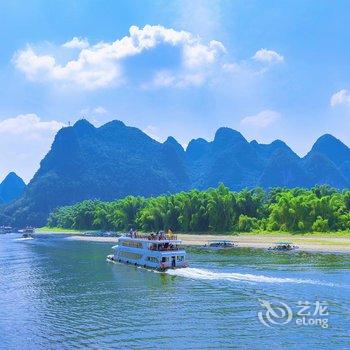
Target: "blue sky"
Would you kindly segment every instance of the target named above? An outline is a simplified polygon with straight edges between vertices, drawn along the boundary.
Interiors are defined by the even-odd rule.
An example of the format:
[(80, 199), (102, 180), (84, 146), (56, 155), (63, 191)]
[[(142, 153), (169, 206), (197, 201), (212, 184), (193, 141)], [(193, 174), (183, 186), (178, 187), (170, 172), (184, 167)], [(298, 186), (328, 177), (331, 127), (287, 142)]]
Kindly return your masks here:
[(162, 142), (170, 134), (185, 146), (191, 138), (203, 137), (210, 140), (219, 126), (227, 126), (241, 131), (248, 140), (255, 139), (266, 144), (277, 138), (284, 140), (300, 155), (304, 155), (321, 134), (331, 133), (350, 145), (349, 123), (350, 119), (350, 49), (349, 44), (350, 3), (345, 1), (89, 1), (13, 1), (1, 5), (0, 16), (0, 178), (13, 169), (27, 181), (33, 176), (59, 128), (84, 116), (97, 126), (113, 119), (120, 119), (129, 125), (136, 126)]

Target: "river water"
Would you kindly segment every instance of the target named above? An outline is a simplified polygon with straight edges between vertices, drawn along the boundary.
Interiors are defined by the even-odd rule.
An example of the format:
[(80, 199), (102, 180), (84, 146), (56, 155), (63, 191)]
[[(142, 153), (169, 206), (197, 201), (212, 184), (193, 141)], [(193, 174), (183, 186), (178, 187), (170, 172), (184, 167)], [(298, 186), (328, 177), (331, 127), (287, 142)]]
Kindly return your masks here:
[(228, 349), (350, 349), (350, 255), (295, 253), (276, 253), (260, 250), (240, 249), (218, 252), (210, 252), (199, 249), (188, 249), (189, 268), (159, 273), (120, 264), (108, 264), (104, 258), (110, 253), (110, 244), (68, 240), (61, 235), (43, 235), (32, 240), (18, 240), (19, 234), (0, 235), (0, 349)]

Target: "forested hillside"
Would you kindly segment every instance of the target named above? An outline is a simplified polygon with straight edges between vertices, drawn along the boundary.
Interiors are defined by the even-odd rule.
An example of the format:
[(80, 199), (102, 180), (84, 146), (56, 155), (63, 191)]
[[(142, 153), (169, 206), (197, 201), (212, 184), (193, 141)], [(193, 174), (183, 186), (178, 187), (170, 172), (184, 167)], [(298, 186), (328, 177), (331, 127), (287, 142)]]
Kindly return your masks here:
[(22, 178), (21, 178), (16, 174), (14, 172), (10, 172), (0, 184), (0, 204), (5, 204), (10, 202), (21, 196), (26, 186)]
[(157, 142), (137, 128), (129, 127), (118, 121), (113, 121), (97, 128), (85, 120), (80, 120), (73, 126), (62, 128), (57, 134), (49, 152), (42, 161), (39, 169), (20, 198), (0, 210), (0, 224), (25, 225), (41, 226), (45, 223), (50, 212), (59, 206), (70, 205), (88, 199), (95, 199), (107, 201), (125, 197), (129, 195), (148, 197), (194, 189), (203, 190), (223, 184), (232, 190), (260, 187), (267, 189), (275, 187), (284, 187), (288, 188), (301, 187), (309, 188), (313, 186), (326, 184), (339, 189), (348, 188), (350, 180), (350, 149), (339, 140), (330, 135), (325, 135), (320, 138), (305, 157), (301, 158), (279, 139), (269, 144), (260, 144), (255, 141), (248, 142), (239, 132), (228, 128), (218, 129), (213, 140), (196, 139), (191, 141), (186, 150), (171, 136), (163, 143)]

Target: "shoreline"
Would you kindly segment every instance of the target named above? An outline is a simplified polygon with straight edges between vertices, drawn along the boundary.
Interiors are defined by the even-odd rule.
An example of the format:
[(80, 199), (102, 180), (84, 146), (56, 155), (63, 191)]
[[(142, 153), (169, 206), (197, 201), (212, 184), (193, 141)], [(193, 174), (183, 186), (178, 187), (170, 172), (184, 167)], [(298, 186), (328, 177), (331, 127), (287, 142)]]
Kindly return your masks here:
[(237, 247), (259, 249), (267, 249), (275, 244), (275, 242), (282, 241), (287, 241), (291, 242), (299, 247), (298, 251), (314, 252), (337, 253), (350, 253), (350, 238), (342, 237), (335, 237), (307, 236), (299, 236), (288, 234), (264, 235), (260, 234), (254, 235), (251, 234), (234, 236), (226, 235), (219, 237), (215, 235), (192, 235), (178, 235), (181, 240), (186, 244), (194, 246), (202, 245), (206, 244), (209, 240), (215, 240), (220, 239), (233, 241), (237, 246)]
[[(276, 241), (289, 241), (298, 246), (300, 248), (296, 251), (328, 253), (350, 253), (350, 237), (342, 236), (335, 237), (330, 235), (316, 235), (312, 234), (306, 235), (278, 234), (253, 234), (229, 235), (197, 234), (186, 234), (182, 233), (177, 235), (184, 245), (195, 247), (202, 246), (211, 240), (228, 240), (233, 241), (238, 248), (266, 249), (272, 246)], [(73, 233), (61, 232), (63, 234), (69, 234), (65, 239), (79, 241), (100, 242), (113, 244), (117, 242), (117, 237), (103, 237), (85, 236), (76, 232)], [(37, 234), (61, 234), (58, 232), (51, 232), (41, 232)]]

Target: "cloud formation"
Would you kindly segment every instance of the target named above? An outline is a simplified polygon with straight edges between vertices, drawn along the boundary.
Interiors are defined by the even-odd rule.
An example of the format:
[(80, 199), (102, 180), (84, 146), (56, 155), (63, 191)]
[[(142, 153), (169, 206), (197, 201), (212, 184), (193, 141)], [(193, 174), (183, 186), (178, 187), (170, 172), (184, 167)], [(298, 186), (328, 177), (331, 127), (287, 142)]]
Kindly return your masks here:
[(31, 45), (13, 55), (13, 62), (17, 69), (24, 73), (27, 79), (34, 81), (51, 81), (60, 83), (75, 84), (85, 89), (91, 90), (123, 83), (123, 77), (122, 62), (129, 57), (139, 55), (145, 51), (155, 48), (162, 44), (180, 48), (182, 59), (182, 65), (185, 70), (198, 70), (214, 63), (217, 58), (226, 51), (224, 46), (220, 41), (212, 40), (207, 44), (203, 44), (200, 38), (185, 31), (178, 31), (158, 25), (156, 26), (147, 25), (141, 29), (136, 26), (130, 26), (129, 35), (110, 43), (101, 42), (91, 46), (86, 39), (74, 38), (62, 46), (66, 48), (79, 48), (80, 51), (77, 58), (61, 64), (53, 54), (40, 54)]
[(80, 115), (84, 117), (84, 116), (97, 115), (104, 115), (108, 114), (108, 112), (105, 108), (101, 106), (96, 106), (98, 107), (90, 108), (85, 108), (80, 111), (79, 114)]
[(157, 72), (154, 76), (151, 82), (149, 82), (142, 84), (142, 88), (147, 89), (159, 88), (164, 87), (183, 88), (189, 86), (198, 86), (203, 85), (208, 77), (209, 72), (200, 71), (188, 72), (188, 71), (180, 73), (179, 72), (175, 73), (166, 70), (162, 70)]
[(98, 127), (102, 125), (107, 121), (106, 118), (108, 118), (109, 113), (108, 110), (101, 106), (96, 106), (98, 107), (89, 107), (81, 109), (78, 114), (80, 117), (88, 120), (93, 124)]
[(0, 178), (6, 176), (8, 172), (15, 171), (27, 181), (29, 181), (38, 168), (41, 160), (48, 151), (56, 133), (64, 124), (56, 120), (44, 121), (39, 118), (36, 114), (23, 114), (0, 121), (0, 165)]
[(331, 96), (330, 103), (331, 106), (334, 107), (338, 105), (350, 105), (350, 95), (348, 90), (344, 89), (341, 90), (335, 93)]
[(41, 55), (36, 53), (32, 47), (28, 46), (26, 49), (19, 52), (14, 56), (13, 61), (17, 69), (23, 72), (28, 80), (41, 82), (46, 81), (58, 82), (68, 84), (74, 84), (88, 90), (92, 90), (110, 85), (114, 81), (121, 81), (121, 70), (118, 64), (96, 52), (85, 49), (81, 50), (78, 59), (70, 61), (63, 65), (58, 64), (55, 58), (51, 55)]
[(280, 54), (275, 51), (262, 48), (256, 52), (252, 58), (256, 61), (257, 61), (261, 63), (267, 63), (269, 64), (280, 63), (284, 61), (284, 57)]
[(73, 37), (73, 39), (63, 44), (62, 47), (72, 49), (84, 49), (90, 46), (88, 40), (85, 38), (83, 38)]
[[(136, 84), (144, 88), (151, 88), (170, 87), (181, 88), (189, 86), (200, 86), (216, 76), (234, 65), (240, 67), (239, 63), (230, 63), (224, 59), (227, 52), (226, 48), (220, 41), (212, 40), (206, 43), (198, 36), (183, 30), (179, 31), (159, 25), (147, 25), (142, 28), (131, 26), (129, 30), (129, 34), (112, 42), (101, 42), (91, 45), (87, 39), (75, 37), (56, 48), (53, 53), (52, 46), (47, 50), (30, 45), (19, 51), (14, 55), (12, 61), (16, 68), (23, 73), (28, 80), (35, 82), (49, 82), (65, 86), (73, 86), (88, 90), (92, 90), (125, 84), (128, 80), (124, 64), (127, 59), (164, 45), (177, 48), (180, 53), (180, 61), (178, 66), (170, 69), (160, 69), (154, 73), (153, 78), (149, 81), (143, 81)], [(260, 63), (268, 66), (274, 63), (283, 62), (283, 56), (273, 50), (259, 49), (252, 58)], [(63, 57), (70, 57), (70, 58), (62, 61)], [(68, 49), (71, 53), (67, 56)], [(75, 57), (71, 58), (73, 53)]]
[(242, 119), (241, 122), (242, 125), (247, 126), (258, 128), (264, 128), (274, 123), (280, 119), (281, 117), (280, 113), (276, 111), (271, 110), (267, 109), (269, 110), (264, 110), (256, 114), (257, 115), (248, 116)]
[(55, 133), (65, 125), (61, 122), (53, 120), (51, 121), (43, 121), (35, 114), (23, 114), (12, 118), (10, 118), (0, 121), (0, 134), (5, 134), (18, 135), (30, 137), (34, 138), (38, 137), (41, 133)]

